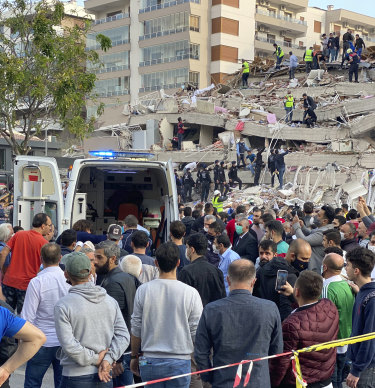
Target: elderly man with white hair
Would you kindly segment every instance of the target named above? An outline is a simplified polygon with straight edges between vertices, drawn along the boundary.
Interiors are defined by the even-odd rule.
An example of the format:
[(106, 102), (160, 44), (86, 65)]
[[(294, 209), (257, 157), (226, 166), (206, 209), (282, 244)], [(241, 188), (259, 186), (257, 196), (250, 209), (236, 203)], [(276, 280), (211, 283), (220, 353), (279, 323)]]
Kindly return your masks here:
[[(6, 244), (10, 239), (14, 233), (12, 225), (8, 223), (4, 223), (0, 225), (0, 252), (6, 245)], [(2, 288), (1, 286), (3, 274), (2, 274), (0, 270), (0, 298), (1, 300), (5, 300), (5, 298), (2, 292)], [(6, 258), (3, 269), (5, 269), (9, 266), (11, 257), (11, 253), (9, 253)]]
[(137, 256), (133, 255), (127, 255), (122, 259), (120, 263), (120, 267), (122, 271), (131, 275), (132, 275), (138, 279), (139, 279), (140, 276), (142, 272), (142, 262)]

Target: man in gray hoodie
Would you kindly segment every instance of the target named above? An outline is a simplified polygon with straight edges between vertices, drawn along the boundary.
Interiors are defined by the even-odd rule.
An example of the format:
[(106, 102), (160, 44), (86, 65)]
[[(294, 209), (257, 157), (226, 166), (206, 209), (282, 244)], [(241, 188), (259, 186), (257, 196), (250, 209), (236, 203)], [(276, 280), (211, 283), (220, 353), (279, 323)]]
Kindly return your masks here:
[(113, 298), (109, 296), (103, 288), (94, 285), (89, 280), (91, 268), (91, 263), (85, 254), (74, 252), (66, 256), (65, 275), (68, 281), (72, 285), (68, 294), (57, 303), (54, 310), (56, 331), (61, 347), (57, 354), (63, 368), (61, 388), (112, 388), (111, 374), (112, 364), (120, 358), (129, 344), (129, 334), (118, 304)]
[(309, 263), (308, 269), (321, 274), (321, 268), (322, 264), (325, 254), (323, 244), (323, 234), (326, 230), (333, 229), (332, 223), (334, 219), (335, 215), (334, 209), (330, 206), (324, 205), (318, 213), (317, 218), (319, 225), (317, 229), (310, 230), (303, 225), (303, 221), (299, 219), (297, 215), (294, 216), (293, 221), (293, 228), (295, 232), (295, 236), (304, 240), (308, 242), (311, 246), (312, 250), (312, 254)]

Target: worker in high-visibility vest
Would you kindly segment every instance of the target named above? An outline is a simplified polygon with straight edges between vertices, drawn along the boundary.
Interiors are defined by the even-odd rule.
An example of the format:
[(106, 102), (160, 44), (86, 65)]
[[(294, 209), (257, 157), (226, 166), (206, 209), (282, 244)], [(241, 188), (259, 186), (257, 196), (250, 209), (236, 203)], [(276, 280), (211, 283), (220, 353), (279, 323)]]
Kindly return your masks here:
[(310, 47), (310, 48), (306, 50), (303, 56), (303, 60), (305, 61), (306, 67), (306, 73), (308, 73), (312, 70), (313, 60), (313, 51), (314, 53), (313, 47)]
[(247, 88), (248, 86), (248, 80), (250, 68), (249, 70), (249, 64), (246, 60), (242, 60), (242, 86)]
[(272, 45), (276, 48), (275, 49), (274, 55), (276, 55), (276, 60), (277, 58), (276, 65), (276, 69), (280, 69), (280, 66), (282, 62), (284, 57), (284, 53), (281, 47), (275, 43)]
[(294, 98), (289, 89), (287, 92), (287, 94), (284, 99), (284, 105), (286, 113), (285, 120), (286, 123), (291, 123), (292, 121), (294, 105)]
[(216, 209), (217, 213), (219, 213), (223, 211), (223, 202), (228, 198), (225, 196), (221, 196), (221, 194), (220, 190), (215, 190), (214, 192), (214, 196), (212, 199), (212, 203), (214, 208)]

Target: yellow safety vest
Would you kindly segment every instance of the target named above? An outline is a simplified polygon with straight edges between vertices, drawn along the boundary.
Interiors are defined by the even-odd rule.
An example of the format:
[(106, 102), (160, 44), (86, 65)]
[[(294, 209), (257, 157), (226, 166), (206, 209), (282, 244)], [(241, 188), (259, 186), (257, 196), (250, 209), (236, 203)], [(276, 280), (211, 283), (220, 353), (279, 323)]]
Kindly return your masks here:
[(286, 107), (293, 107), (294, 105), (294, 97), (290, 95), (286, 96), (285, 108)]
[[(276, 56), (279, 57), (279, 58), (284, 56), (284, 53), (281, 47), (279, 46), (277, 46), (276, 51)], [(280, 49), (280, 52), (277, 51)]]
[(249, 63), (245, 61), (243, 64), (244, 68), (243, 66), (243, 72), (244, 74), (249, 73)]
[(221, 197), (217, 196), (212, 199), (212, 201), (213, 207), (216, 208), (217, 212), (219, 213), (223, 211), (223, 202), (219, 202), (218, 199)]
[(307, 62), (312, 62), (313, 60), (313, 50), (309, 50), (311, 49), (307, 50), (306, 50), (305, 54), (305, 58), (304, 61)]

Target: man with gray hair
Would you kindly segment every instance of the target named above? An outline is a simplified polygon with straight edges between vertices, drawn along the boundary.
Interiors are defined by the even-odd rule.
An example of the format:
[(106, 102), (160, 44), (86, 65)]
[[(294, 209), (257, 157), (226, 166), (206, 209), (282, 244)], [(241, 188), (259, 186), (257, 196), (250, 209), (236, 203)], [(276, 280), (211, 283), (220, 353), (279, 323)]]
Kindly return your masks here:
[(250, 260), (255, 263), (258, 256), (258, 242), (256, 233), (250, 229), (250, 224), (247, 216), (236, 215), (236, 221), (235, 230), (238, 237), (234, 242), (233, 246), (234, 246), (233, 250), (242, 258)]
[(122, 271), (131, 275), (132, 275), (138, 279), (142, 272), (142, 262), (140, 258), (134, 255), (126, 255), (122, 260), (119, 265)]
[[(56, 333), (61, 345), (61, 349), (57, 354), (63, 368), (61, 387), (66, 388), (73, 388), (86, 386), (108, 388), (113, 386), (111, 379), (112, 364), (120, 358), (129, 344), (129, 334), (118, 304), (103, 288), (93, 285), (89, 280), (91, 269), (91, 263), (87, 256), (80, 252), (73, 252), (68, 255), (65, 268), (65, 276), (72, 286), (67, 295), (59, 300), (55, 306), (54, 311)], [(97, 323), (100, 316), (100, 324)]]
[[(96, 273), (105, 276), (100, 285), (106, 290), (108, 294), (118, 302), (120, 309), (130, 333), (130, 323), (133, 310), (135, 294), (138, 287), (141, 284), (136, 277), (122, 271), (118, 265), (120, 254), (120, 248), (116, 242), (107, 240), (96, 245), (95, 256), (95, 263)], [(113, 370), (114, 380), (114, 386), (121, 386), (133, 384), (133, 375), (130, 371), (130, 355), (123, 355), (116, 363)]]
[[(275, 303), (252, 296), (253, 288), (256, 280), (254, 264), (247, 259), (239, 259), (234, 261), (229, 265), (227, 279), (230, 291), (229, 296), (210, 303), (205, 306), (197, 329), (195, 341), (195, 360), (199, 370), (201, 370), (242, 361), (252, 356), (257, 357), (264, 357), (282, 352), (283, 348), (281, 324), (280, 316)], [(225, 388), (233, 385), (233, 376), (235, 376), (237, 367), (223, 369), (201, 375), (202, 380), (209, 382), (216, 388)], [(250, 387), (270, 387), (270, 375), (267, 361), (254, 363), (250, 383)], [(242, 382), (246, 373), (248, 368), (243, 368)], [(213, 364), (210, 357), (211, 349), (213, 349)], [(251, 322), (251, 331), (246, 330)], [(246, 332), (246, 337), (239, 334)]]

